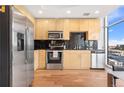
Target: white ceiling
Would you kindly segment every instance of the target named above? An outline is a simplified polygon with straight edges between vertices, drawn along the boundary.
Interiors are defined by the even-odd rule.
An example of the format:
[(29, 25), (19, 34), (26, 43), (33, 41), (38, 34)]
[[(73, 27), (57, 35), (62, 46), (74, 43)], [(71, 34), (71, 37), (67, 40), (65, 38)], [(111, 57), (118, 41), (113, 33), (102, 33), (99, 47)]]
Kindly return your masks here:
[[(119, 6), (115, 5), (25, 5), (24, 7), (36, 18), (94, 18), (103, 17), (107, 15)], [(90, 15), (88, 16), (84, 16), (83, 14), (85, 13), (90, 13)], [(69, 10), (70, 11), (72, 12), (69, 14), (68, 14), (65, 12)], [(97, 14), (95, 14), (95, 11), (99, 11), (99, 13)], [(43, 11), (42, 12), (40, 15), (39, 11)]]

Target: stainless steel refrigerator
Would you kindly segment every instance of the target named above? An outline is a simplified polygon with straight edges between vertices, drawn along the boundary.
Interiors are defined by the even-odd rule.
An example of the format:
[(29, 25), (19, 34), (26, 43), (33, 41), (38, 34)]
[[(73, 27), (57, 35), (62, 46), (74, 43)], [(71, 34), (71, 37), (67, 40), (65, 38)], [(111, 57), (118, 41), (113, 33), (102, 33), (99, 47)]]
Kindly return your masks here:
[(32, 82), (34, 75), (34, 37), (33, 33), (34, 31), (34, 27), (31, 21), (22, 14), (14, 8), (12, 8), (12, 14), (11, 12), (12, 16), (12, 69), (11, 74), (12, 72), (11, 77), (11, 86), (16, 87), (23, 87), (30, 86)]

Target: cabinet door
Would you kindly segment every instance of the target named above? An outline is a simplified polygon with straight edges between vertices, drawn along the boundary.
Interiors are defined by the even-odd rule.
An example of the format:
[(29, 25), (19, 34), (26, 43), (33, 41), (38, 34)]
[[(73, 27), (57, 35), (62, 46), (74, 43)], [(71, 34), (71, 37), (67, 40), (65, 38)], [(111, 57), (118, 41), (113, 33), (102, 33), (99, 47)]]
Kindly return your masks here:
[(80, 19), (80, 31), (84, 32), (88, 32), (89, 28), (89, 20), (87, 19)]
[(70, 23), (69, 19), (64, 19), (64, 35), (63, 35), (65, 40), (69, 40), (70, 36), (69, 34), (70, 32)]
[(92, 38), (96, 38), (94, 39), (97, 40), (99, 39), (100, 30), (101, 26), (100, 19), (95, 19), (94, 22), (94, 26), (95, 36)]
[(100, 27), (100, 19), (89, 19), (89, 31), (88, 36), (89, 40), (98, 40), (99, 39)]
[(35, 34), (35, 39), (41, 39), (42, 35), (41, 37), (41, 32), (40, 28), (41, 30), (40, 21), (36, 21)]
[(64, 56), (63, 65), (64, 69), (80, 69), (80, 52), (72, 51), (66, 51), (64, 52)]
[(78, 19), (70, 19), (70, 31), (78, 31), (76, 32), (80, 31), (80, 20)]
[(95, 31), (94, 28), (94, 19), (89, 19), (89, 26), (88, 39), (90, 40), (94, 40), (93, 36), (94, 37), (93, 35)]
[(39, 56), (38, 65), (38, 69), (45, 69), (46, 67), (46, 51), (44, 50), (39, 50)]
[(69, 51), (64, 51), (63, 54), (63, 69), (70, 69), (70, 63), (71, 65), (70, 58), (69, 53), (70, 55)]
[(39, 54), (38, 50), (35, 50), (34, 53), (34, 70), (38, 69), (38, 63), (39, 59), (37, 58), (39, 58)]
[(56, 27), (57, 25), (56, 30), (59, 31), (63, 31), (64, 29), (64, 19), (57, 19), (56, 22)]
[(81, 69), (90, 69), (91, 56), (90, 53), (91, 55), (90, 51), (86, 51), (88, 52), (83, 53), (85, 52), (81, 53), (81, 64), (80, 62), (81, 65)]
[(56, 23), (56, 19), (48, 19), (48, 31), (56, 31), (57, 26)]
[(80, 52), (72, 52), (68, 55), (70, 55), (70, 63), (71, 61), (70, 65), (71, 67), (69, 68), (74, 69), (80, 69), (80, 59), (81, 61), (80, 56)]
[(48, 24), (48, 20), (41, 19), (43, 20), (36, 20), (36, 24), (35, 37), (36, 40), (42, 40), (40, 39), (45, 40), (48, 38), (47, 32), (48, 34), (48, 26), (47, 28)]

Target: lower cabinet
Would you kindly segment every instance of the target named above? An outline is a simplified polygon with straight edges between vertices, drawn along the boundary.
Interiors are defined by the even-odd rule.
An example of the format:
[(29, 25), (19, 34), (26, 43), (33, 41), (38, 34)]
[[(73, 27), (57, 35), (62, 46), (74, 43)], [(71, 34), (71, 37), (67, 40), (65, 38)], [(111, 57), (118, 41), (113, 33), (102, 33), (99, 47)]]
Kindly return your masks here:
[(39, 58), (38, 65), (38, 69), (45, 69), (46, 67), (46, 50), (39, 50)]
[(91, 52), (90, 51), (86, 51), (84, 53), (83, 51), (80, 55), (81, 57), (80, 58), (81, 62), (80, 60), (81, 64), (80, 66), (81, 68), (82, 69), (90, 69), (91, 63)]
[(63, 58), (63, 68), (66, 69), (80, 69), (80, 54), (78, 52), (70, 51), (64, 51)]
[(38, 59), (39, 55), (39, 50), (35, 50), (34, 53), (34, 70), (38, 69), (38, 61), (39, 63)]
[(35, 50), (34, 53), (34, 67), (35, 65), (34, 70), (41, 69), (45, 69), (46, 67), (46, 50)]
[(91, 60), (90, 55), (91, 55), (90, 51), (85, 50), (87, 51), (83, 50), (79, 51), (80, 50), (64, 50), (63, 57), (63, 69), (90, 69), (90, 64)]

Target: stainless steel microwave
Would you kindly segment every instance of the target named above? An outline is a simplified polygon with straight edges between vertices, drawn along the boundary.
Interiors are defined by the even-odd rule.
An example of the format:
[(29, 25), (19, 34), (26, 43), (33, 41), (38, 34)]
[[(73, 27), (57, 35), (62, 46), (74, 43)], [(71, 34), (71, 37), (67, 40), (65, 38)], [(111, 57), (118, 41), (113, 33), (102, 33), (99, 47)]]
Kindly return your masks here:
[(63, 39), (63, 31), (48, 31), (48, 39), (51, 40), (59, 40)]

